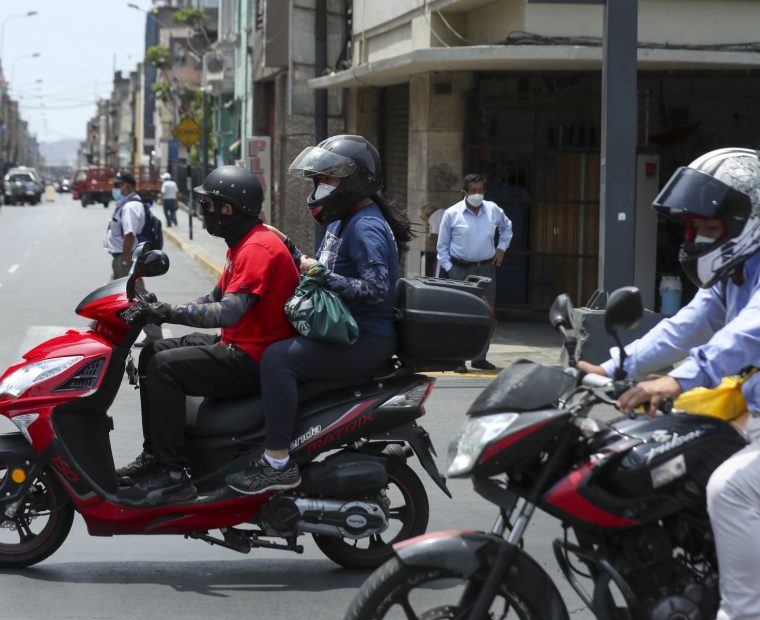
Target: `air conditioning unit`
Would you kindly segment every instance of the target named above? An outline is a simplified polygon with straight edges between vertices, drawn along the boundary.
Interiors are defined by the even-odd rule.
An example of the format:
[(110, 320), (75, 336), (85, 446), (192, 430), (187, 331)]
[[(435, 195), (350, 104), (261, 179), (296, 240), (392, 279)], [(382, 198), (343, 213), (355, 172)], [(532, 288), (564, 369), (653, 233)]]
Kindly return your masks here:
[(204, 87), (208, 87), (215, 93), (225, 92), (234, 89), (234, 57), (231, 50), (227, 51), (213, 50), (204, 54), (203, 59), (203, 72), (202, 79)]

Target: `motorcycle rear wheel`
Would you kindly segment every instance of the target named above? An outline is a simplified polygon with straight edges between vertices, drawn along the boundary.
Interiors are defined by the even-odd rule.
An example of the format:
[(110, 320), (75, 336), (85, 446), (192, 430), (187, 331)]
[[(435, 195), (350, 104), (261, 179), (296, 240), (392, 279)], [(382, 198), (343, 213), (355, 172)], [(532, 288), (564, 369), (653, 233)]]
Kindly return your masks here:
[[(468, 580), (450, 570), (425, 567), (405, 565), (395, 556), (366, 580), (353, 600), (343, 620), (415, 620), (451, 620), (466, 616), (468, 605), (460, 600), (465, 592), (478, 593), (484, 577), (477, 575)], [(520, 575), (514, 574), (507, 577), (491, 607), (489, 618), (498, 618), (502, 620), (552, 620), (551, 613), (547, 611), (546, 603), (528, 583), (522, 583)]]
[(429, 504), (425, 488), (416, 473), (404, 462), (394, 458), (386, 458), (386, 468), (388, 476), (388, 496), (391, 501), (390, 510), (390, 526), (385, 532), (361, 539), (340, 538), (326, 535), (313, 535), (314, 540), (320, 550), (331, 560), (344, 567), (354, 569), (375, 569), (393, 556), (393, 545), (402, 540), (423, 534), (426, 530), (429, 517)]
[[(18, 568), (33, 565), (47, 558), (59, 548), (66, 538), (72, 526), (75, 511), (61, 484), (50, 470), (44, 470), (32, 483), (14, 518), (7, 518), (0, 510), (0, 568)], [(9, 474), (9, 470), (4, 464), (0, 464), (0, 479)]]

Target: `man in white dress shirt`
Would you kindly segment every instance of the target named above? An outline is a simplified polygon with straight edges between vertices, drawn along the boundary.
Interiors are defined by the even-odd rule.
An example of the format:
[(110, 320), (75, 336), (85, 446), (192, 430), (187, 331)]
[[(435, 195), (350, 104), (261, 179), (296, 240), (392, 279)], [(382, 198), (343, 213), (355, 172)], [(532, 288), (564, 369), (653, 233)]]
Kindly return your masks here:
[[(479, 174), (469, 174), (464, 177), (462, 193), (463, 199), (447, 209), (443, 215), (438, 233), (437, 256), (440, 267), (448, 272), (449, 278), (455, 280), (465, 280), (468, 275), (484, 276), (492, 279), (486, 288), (487, 298), (492, 307), (495, 305), (495, 286), (496, 268), (500, 266), (512, 238), (512, 223), (496, 203), (484, 200), (485, 186), (485, 178)], [(495, 366), (484, 357), (481, 359), (471, 361), (472, 368), (484, 370), (494, 370)], [(467, 372), (466, 365), (457, 369), (457, 372)], [(499, 235), (496, 243), (497, 230)]]

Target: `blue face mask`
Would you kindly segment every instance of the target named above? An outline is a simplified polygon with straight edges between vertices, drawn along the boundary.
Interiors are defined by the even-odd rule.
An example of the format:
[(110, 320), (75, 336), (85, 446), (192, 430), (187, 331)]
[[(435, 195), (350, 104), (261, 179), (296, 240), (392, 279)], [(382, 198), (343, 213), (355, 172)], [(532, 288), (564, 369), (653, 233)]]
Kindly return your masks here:
[(117, 201), (122, 197), (121, 188), (117, 187), (118, 188), (112, 188), (112, 196), (115, 201)]

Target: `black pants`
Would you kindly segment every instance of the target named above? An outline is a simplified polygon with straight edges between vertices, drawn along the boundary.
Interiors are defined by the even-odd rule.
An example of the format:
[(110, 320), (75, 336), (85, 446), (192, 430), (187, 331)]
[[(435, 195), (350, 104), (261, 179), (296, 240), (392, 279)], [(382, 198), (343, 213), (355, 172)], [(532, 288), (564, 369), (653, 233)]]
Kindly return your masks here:
[(246, 352), (233, 345), (222, 344), (217, 336), (201, 333), (194, 333), (183, 337), (160, 340), (149, 344), (141, 351), (138, 367), (141, 378), (141, 400), (144, 448), (155, 455), (159, 463), (174, 468), (185, 467), (187, 460), (184, 449), (184, 436), (186, 407), (185, 396), (205, 396), (223, 399), (234, 399), (260, 393), (259, 366)]
[(265, 448), (272, 450), (289, 449), (298, 407), (298, 383), (320, 380), (367, 379), (390, 359), (396, 348), (396, 338), (362, 334), (353, 345), (325, 343), (299, 336), (274, 343), (266, 349), (261, 361), (262, 395), (266, 424)]

